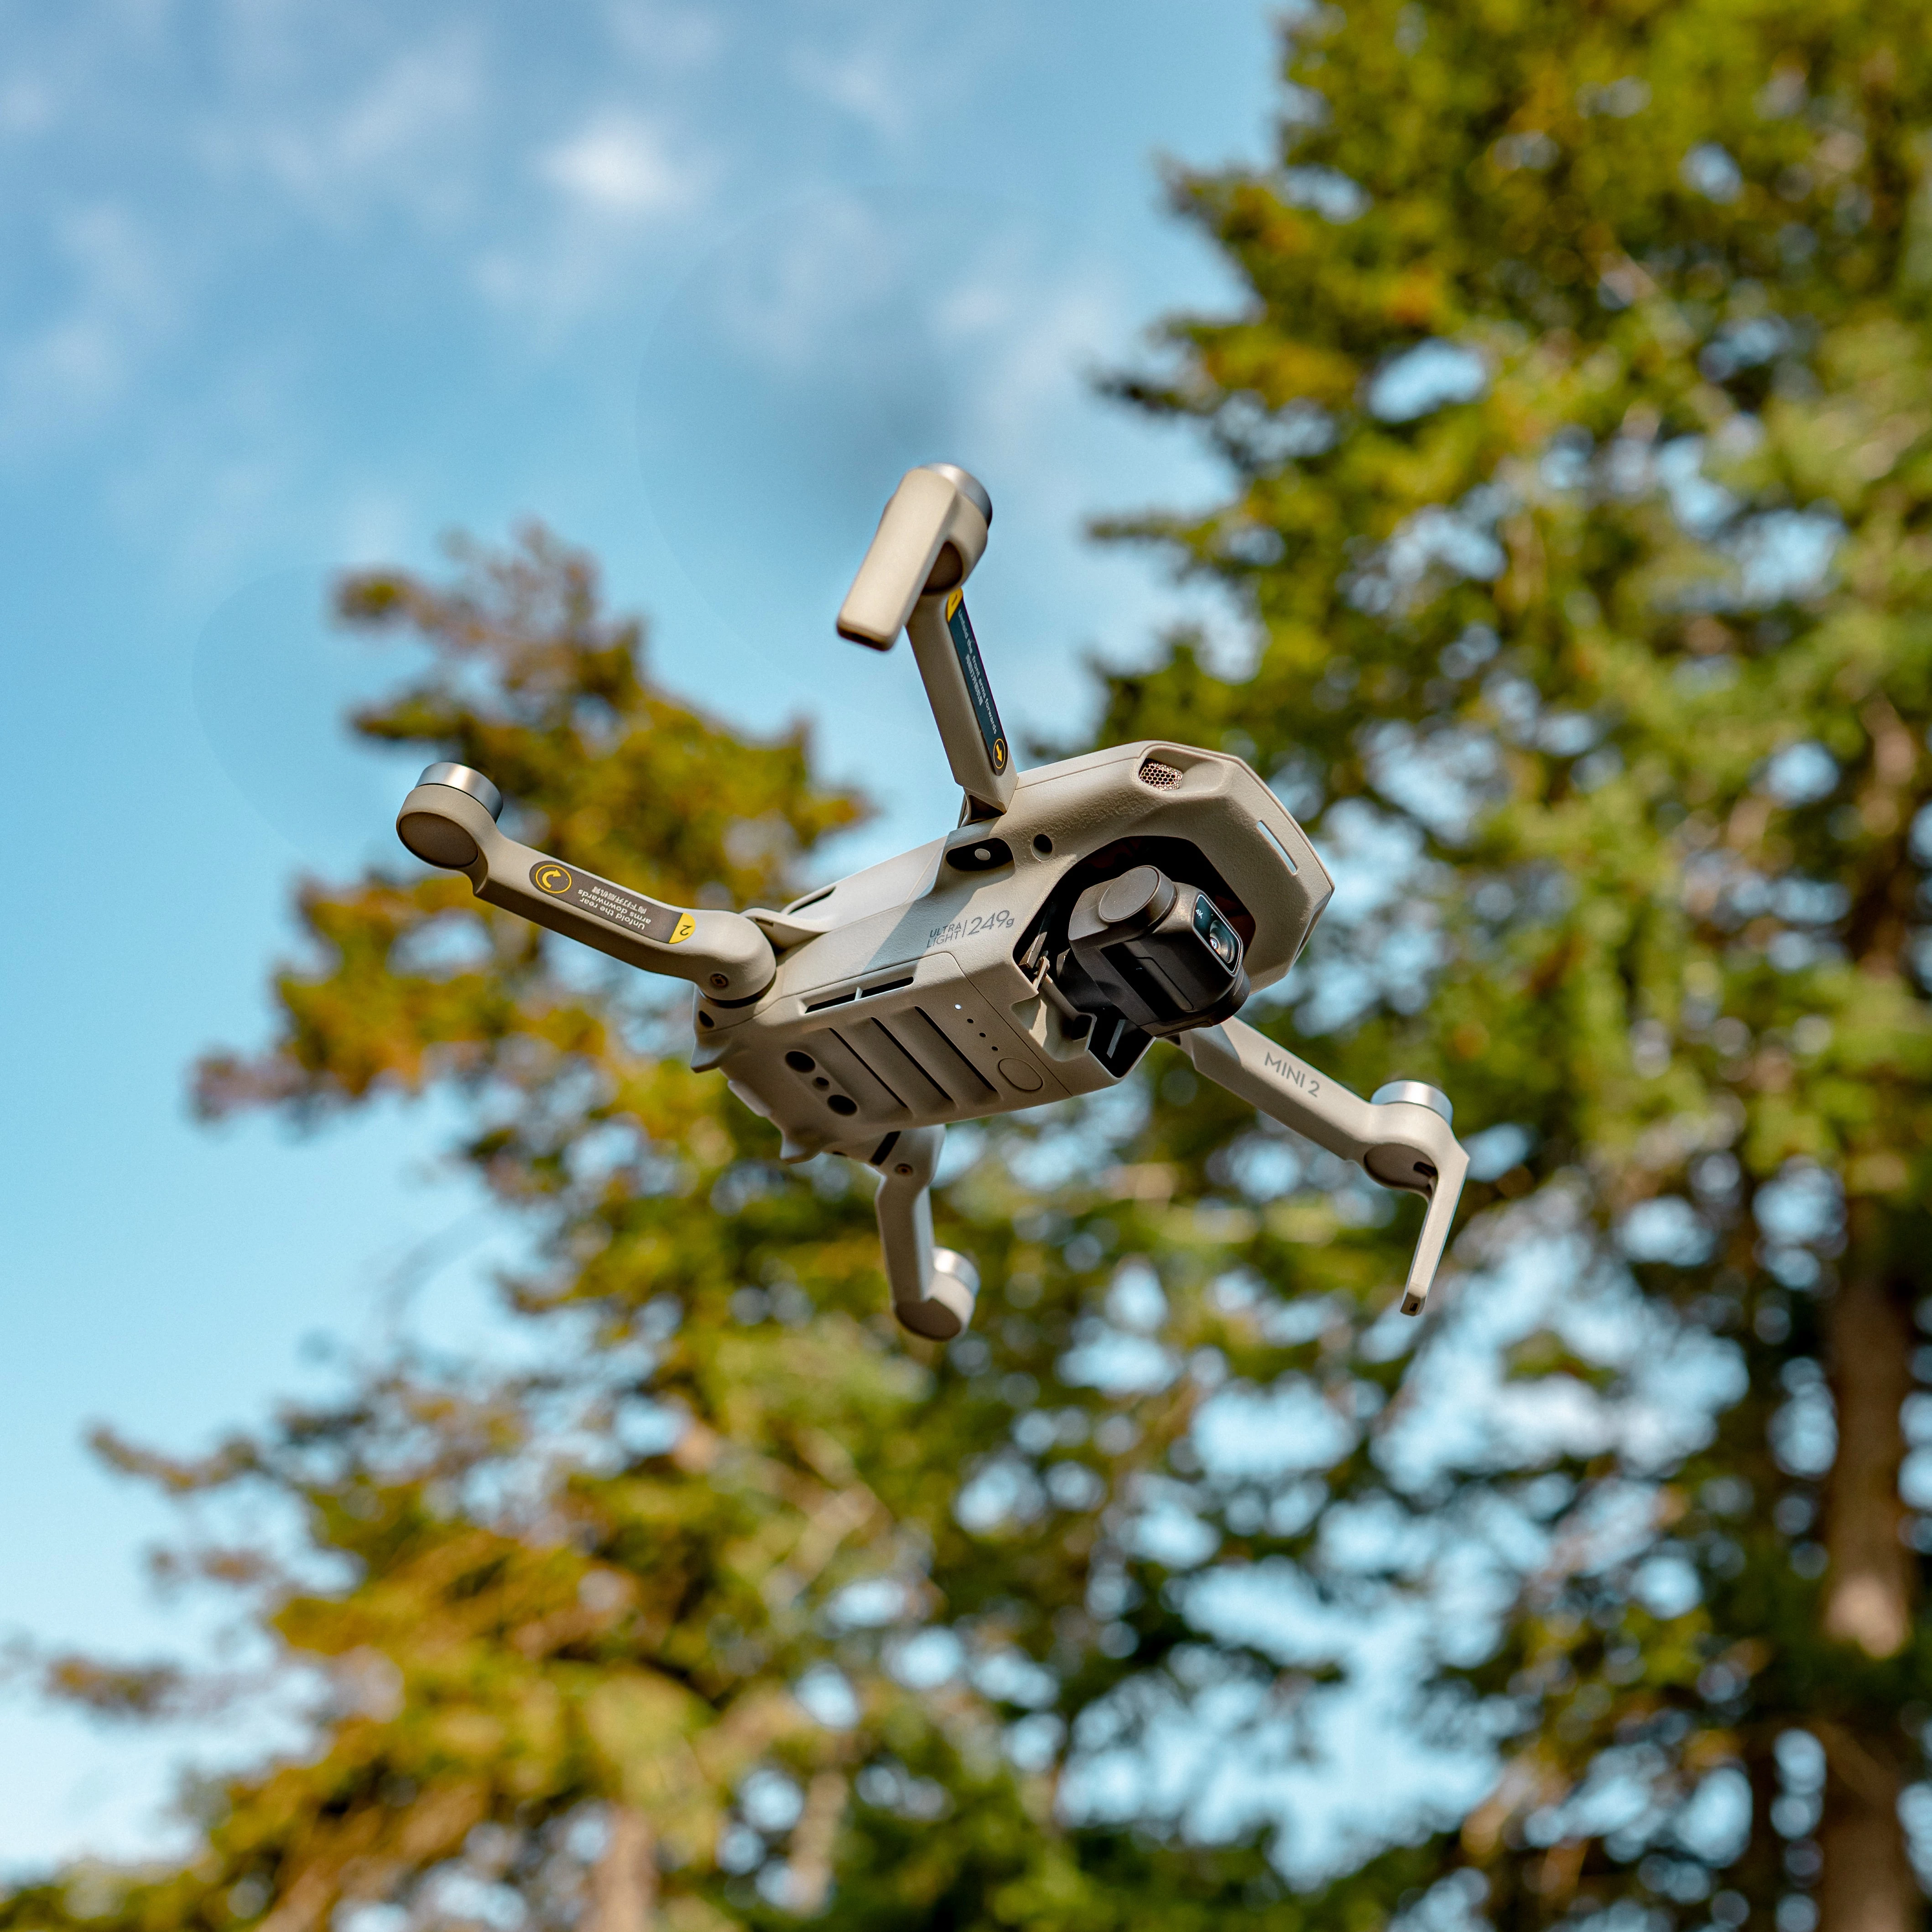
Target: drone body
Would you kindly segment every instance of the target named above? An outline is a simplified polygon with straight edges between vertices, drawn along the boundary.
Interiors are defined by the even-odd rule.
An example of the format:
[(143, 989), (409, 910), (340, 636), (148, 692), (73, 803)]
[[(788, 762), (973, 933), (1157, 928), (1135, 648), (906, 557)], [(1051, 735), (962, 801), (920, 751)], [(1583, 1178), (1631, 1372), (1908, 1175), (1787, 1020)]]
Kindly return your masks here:
[(1165, 860), (1164, 875), (1206, 890), (1215, 908), (1244, 937), (1249, 977), (1266, 985), (1287, 970), (1332, 888), (1294, 820), (1239, 760), (1162, 744), (1128, 746), (1025, 773), (996, 825), (971, 825), (842, 881), (776, 914), (749, 914), (783, 951), (770, 989), (749, 1010), (699, 1004), (698, 1064), (717, 1066), (784, 1132), (788, 1158), (866, 1143), (895, 1128), (941, 1125), (1111, 1087), (1138, 1061), (1152, 1036), (1110, 1002), (1095, 999), (1091, 1012), (1054, 996), (1072, 910), (1088, 886)]
[(695, 1068), (722, 1070), (738, 1098), (779, 1128), (784, 1160), (836, 1153), (880, 1169), (878, 1213), (896, 1312), (914, 1332), (944, 1339), (964, 1327), (977, 1284), (970, 1262), (932, 1244), (928, 1190), (946, 1125), (1101, 1090), (1127, 1076), (1155, 1036), (1172, 1036), (1203, 1072), (1392, 1186), (1430, 1200), (1403, 1306), (1418, 1312), (1442, 1251), (1467, 1165), (1439, 1094), (1402, 1082), (1364, 1102), (1232, 1017), (1244, 998), (1288, 972), (1332, 892), (1331, 881), (1298, 825), (1252, 770), (1236, 758), (1161, 741), (1142, 742), (1016, 774), (958, 588), (984, 549), (991, 505), (965, 472), (937, 465), (910, 472), (891, 502), (839, 621), (844, 634), (882, 649), (908, 628), (966, 808), (957, 830), (771, 911), (736, 913), (673, 908), (517, 844), (496, 825), (502, 801), (488, 779), (460, 766), (431, 766), (404, 805), (398, 832), (418, 857), (468, 873), (480, 896), (644, 969), (691, 980), (697, 988)]

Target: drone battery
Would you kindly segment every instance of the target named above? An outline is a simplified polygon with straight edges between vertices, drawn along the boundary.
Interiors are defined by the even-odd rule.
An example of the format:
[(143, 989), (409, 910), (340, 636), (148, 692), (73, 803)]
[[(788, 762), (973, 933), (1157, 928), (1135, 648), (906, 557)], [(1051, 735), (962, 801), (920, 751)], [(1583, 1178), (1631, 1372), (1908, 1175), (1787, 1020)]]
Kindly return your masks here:
[(1208, 894), (1196, 886), (1178, 885), (1154, 866), (1145, 865), (1088, 889), (1076, 902), (1069, 920), (1068, 936), (1074, 962), (1102, 999), (1147, 1034), (1168, 1036), (1228, 1017), (1246, 1000), (1250, 990), (1240, 938)]

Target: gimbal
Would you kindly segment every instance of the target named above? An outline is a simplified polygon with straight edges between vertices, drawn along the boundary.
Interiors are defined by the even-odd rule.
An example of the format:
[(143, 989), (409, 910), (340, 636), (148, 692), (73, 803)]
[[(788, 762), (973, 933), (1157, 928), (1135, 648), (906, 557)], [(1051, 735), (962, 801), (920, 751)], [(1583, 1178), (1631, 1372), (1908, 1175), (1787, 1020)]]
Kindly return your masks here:
[(1286, 974), (1332, 893), (1331, 881), (1298, 824), (1244, 761), (1221, 752), (1146, 740), (1017, 773), (964, 603), (962, 586), (985, 551), (992, 507), (978, 482), (952, 465), (910, 470), (890, 501), (837, 621), (842, 635), (884, 651), (907, 632), (964, 807), (955, 831), (771, 910), (690, 910), (669, 905), (516, 843), (498, 828), (502, 797), (482, 775), (457, 764), (432, 764), (404, 802), (396, 826), (404, 845), (428, 863), (466, 872), (479, 897), (644, 970), (690, 980), (696, 989), (694, 1069), (721, 1068), (737, 1097), (778, 1128), (785, 1161), (831, 1152), (872, 1166), (882, 1176), (875, 1205), (895, 1313), (915, 1334), (946, 1340), (967, 1325), (978, 1284), (971, 1262), (933, 1244), (929, 1191), (946, 1126), (1098, 1090), (1124, 1078), (1155, 1037), (1172, 1037), (1202, 1074), (1393, 1188), (1422, 1195), (1428, 1204), (1401, 1306), (1418, 1314), (1439, 1265), (1468, 1168), (1444, 1095), (1420, 1082), (1399, 1080), (1363, 1101), (1233, 1016), (1250, 993)]

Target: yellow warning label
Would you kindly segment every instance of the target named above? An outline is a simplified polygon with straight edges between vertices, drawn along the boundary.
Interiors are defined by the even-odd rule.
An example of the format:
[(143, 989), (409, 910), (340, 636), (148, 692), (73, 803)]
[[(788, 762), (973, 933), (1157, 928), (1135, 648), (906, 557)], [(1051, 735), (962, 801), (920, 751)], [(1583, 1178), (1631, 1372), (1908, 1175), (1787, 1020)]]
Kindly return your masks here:
[(532, 867), (530, 877), (537, 890), (610, 925), (658, 944), (674, 945), (691, 937), (696, 929), (694, 916), (591, 875), (579, 874), (556, 861), (543, 858)]
[(959, 608), (963, 601), (963, 589), (956, 588), (950, 594), (944, 607), (945, 618), (950, 622)]

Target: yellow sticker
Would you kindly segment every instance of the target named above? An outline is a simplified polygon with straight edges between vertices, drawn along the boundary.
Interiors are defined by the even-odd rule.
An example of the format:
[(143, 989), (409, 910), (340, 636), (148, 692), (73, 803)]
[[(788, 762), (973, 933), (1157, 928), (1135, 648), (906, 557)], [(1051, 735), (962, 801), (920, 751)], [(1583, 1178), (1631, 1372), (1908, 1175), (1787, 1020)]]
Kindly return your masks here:
[(952, 591), (944, 607), (944, 617), (950, 622), (958, 610), (963, 601), (963, 588), (956, 588)]
[[(608, 926), (656, 944), (674, 945), (691, 937), (697, 928), (694, 916), (595, 877), (575, 874), (570, 868), (550, 859), (539, 859), (530, 871), (531, 882), (539, 892)], [(559, 929), (572, 932), (566, 925)]]

